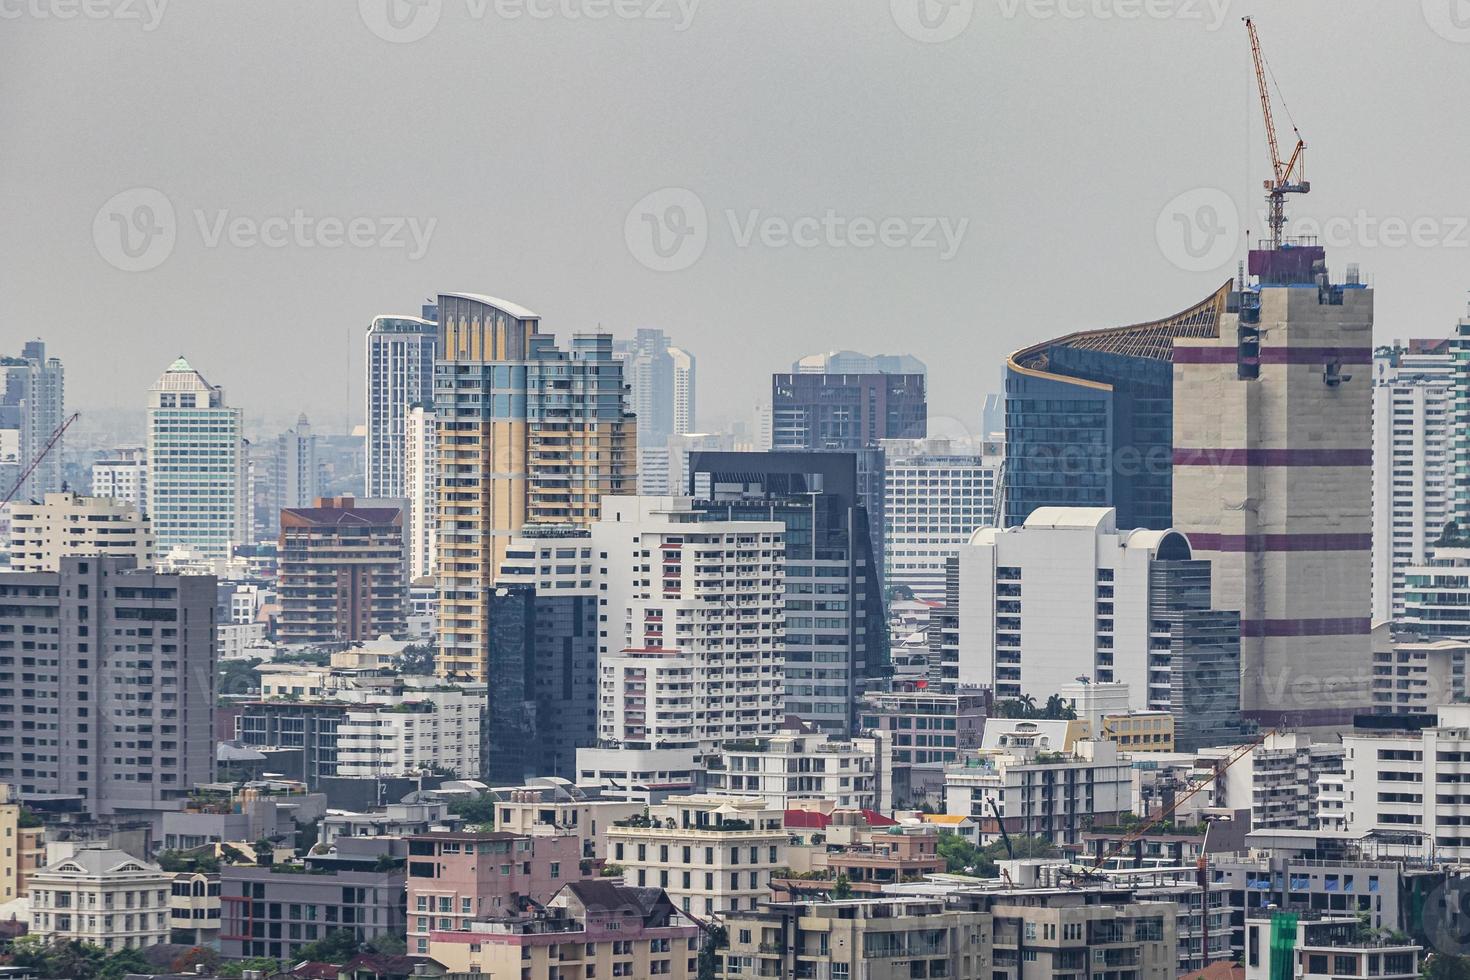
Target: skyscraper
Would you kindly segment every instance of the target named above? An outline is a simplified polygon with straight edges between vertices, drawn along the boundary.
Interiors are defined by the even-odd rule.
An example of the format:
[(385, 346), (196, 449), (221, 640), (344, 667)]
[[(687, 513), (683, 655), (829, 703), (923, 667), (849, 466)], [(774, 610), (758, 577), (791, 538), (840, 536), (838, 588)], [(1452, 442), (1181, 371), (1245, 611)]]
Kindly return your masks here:
[(633, 490), (635, 480), (636, 439), (632, 419), (624, 410), (621, 365), (613, 359), (610, 335), (578, 334), (567, 351), (556, 348), (553, 336), (540, 333), (540, 316), (516, 304), (479, 294), (456, 293), (439, 296), (439, 336), (435, 391), (440, 467), (439, 490), (440, 674), (486, 681), (491, 589), (508, 542), (528, 524), (586, 525), (597, 518), (601, 497)]
[(887, 635), (879, 561), (873, 551), (867, 513), (857, 498), (856, 458), (852, 453), (780, 453), (695, 452), (690, 461), (690, 479), (696, 498), (693, 506), (709, 521), (781, 522), (785, 529), (785, 665), (782, 677), (785, 712), (826, 731), (845, 736), (853, 731), (858, 698), (871, 678), (887, 675)]
[(906, 586), (921, 600), (942, 601), (945, 596), (947, 562), (978, 528), (994, 526), (1002, 462), (993, 443), (981, 446), (982, 452), (942, 439), (885, 441), (884, 582), (887, 587)]
[(1428, 564), (1433, 544), (1450, 518), (1449, 469), (1453, 430), (1451, 423), (1455, 369), (1450, 340), (1410, 340), (1407, 346), (1394, 345), (1376, 350), (1373, 363), (1373, 618), (1375, 622), (1401, 617), (1405, 611), (1404, 588), (1407, 568)]
[(315, 436), (306, 415), (301, 413), (295, 427), (280, 435), (277, 439), (274, 473), (278, 508), (310, 507), (319, 495), (320, 485)]
[(1188, 537), (1196, 555), (1213, 562), (1214, 607), (1241, 611), (1242, 708), (1264, 722), (1283, 719), (1322, 726), (1341, 723), (1369, 702), (1368, 681), (1371, 670), (1372, 347), (1373, 295), (1350, 265), (1345, 283), (1330, 282), (1323, 248), (1314, 244), (1288, 244), (1250, 252), (1250, 271), (1258, 281), (1233, 295), (1217, 329), (1174, 340), (1173, 525)]
[[(4, 380), (0, 393), (0, 484), (0, 495), (8, 492), (26, 466), (37, 458), (64, 420), (64, 370), (60, 359), (46, 356), (44, 341), (25, 342), (19, 357), (0, 357), (0, 379)], [(16, 499), (40, 499), (47, 493), (62, 490), (62, 440), (58, 441), (17, 490)]]
[[(639, 472), (669, 469), (670, 438), (694, 432), (695, 358), (686, 351), (672, 346), (664, 331), (653, 329), (638, 329), (632, 339), (613, 341), (614, 357), (622, 362), (624, 380), (628, 387), (628, 407), (636, 419)], [(665, 493), (670, 491), (657, 486), (640, 485), (639, 493)]]
[(242, 437), (243, 411), (226, 405), (223, 390), (210, 384), (181, 355), (149, 390), (147, 459), (148, 463), (148, 513), (153, 525), (158, 556), (165, 556), (176, 547), (194, 550), (209, 558), (229, 558), (233, 545), (249, 540), (249, 501), (247, 495), (245, 445)]
[(403, 454), (408, 412), (413, 405), (432, 404), (434, 396), (434, 368), (438, 329), (433, 321), (418, 316), (377, 316), (368, 328), (366, 344), (366, 497), (406, 497)]
[(1077, 332), (1012, 353), (1005, 367), (1005, 480), (1001, 526), (1020, 526), (1038, 506), (1114, 507), (1119, 527), (1166, 529), (1173, 523), (1172, 460), (1175, 375), (1172, 365), (1176, 337), (1217, 336), (1231, 286), (1228, 282), (1199, 303), (1162, 320), (1121, 327)]
[(405, 538), (408, 551), (409, 577), (411, 582), (434, 575), (437, 569), (438, 537), (437, 504), (438, 484), (437, 418), (432, 406), (416, 405), (410, 408), (405, 427)]

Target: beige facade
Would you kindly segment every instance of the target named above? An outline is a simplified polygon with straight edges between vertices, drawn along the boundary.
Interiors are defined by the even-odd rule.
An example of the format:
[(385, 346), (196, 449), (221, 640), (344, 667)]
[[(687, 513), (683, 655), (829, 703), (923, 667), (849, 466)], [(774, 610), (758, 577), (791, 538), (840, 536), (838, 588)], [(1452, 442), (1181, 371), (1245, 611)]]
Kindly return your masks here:
[(495, 791), (503, 797), (495, 804), (494, 830), (524, 835), (547, 835), (574, 834), (580, 839), (582, 857), (589, 859), (605, 856), (608, 852), (608, 831), (616, 821), (627, 820), (642, 813), (644, 808), (641, 803), (618, 800), (586, 799), (557, 799), (553, 790), (532, 786)]
[(745, 980), (750, 977), (819, 977), (834, 980), (910, 980), (914, 977), (992, 980), (989, 913), (949, 908), (943, 900), (894, 898), (773, 904), (759, 912), (733, 916), (727, 922), (729, 945), (721, 954), (715, 975), (720, 980)]
[(116, 849), (83, 849), (38, 871), (31, 879), (32, 920), (31, 933), (46, 942), (57, 940), (84, 942), (110, 951), (150, 946), (169, 941), (171, 876), (157, 866)]
[(24, 826), (24, 808), (17, 802), (11, 802), (10, 786), (0, 783), (0, 905), (28, 894), (30, 877), (44, 865), (44, 828), (39, 826)]
[(1189, 537), (1195, 557), (1212, 561), (1214, 607), (1241, 612), (1242, 709), (1268, 720), (1289, 712), (1298, 723), (1332, 724), (1368, 704), (1372, 479), (1372, 349), (1373, 291), (1364, 287), (1265, 286), (1249, 294), (1243, 312), (1223, 314), (1216, 337), (1177, 337), (1174, 342), (1173, 524)]
[(487, 680), (489, 627), (488, 594), (511, 540), (528, 523), (587, 524), (596, 519), (602, 495), (632, 492), (636, 478), (636, 441), (632, 419), (622, 411), (622, 383), (616, 372), (601, 373), (602, 360), (613, 366), (609, 335), (578, 336), (569, 354), (556, 349), (550, 336), (540, 333), (540, 315), (512, 303), (476, 293), (440, 294), (436, 407), (439, 472), (438, 489), (439, 673), (479, 681)]
[(664, 805), (650, 808), (649, 818), (616, 825), (608, 829), (608, 863), (622, 868), (624, 881), (630, 885), (664, 888), (678, 907), (701, 918), (755, 908), (770, 897), (772, 870), (786, 865), (789, 836), (784, 828), (783, 811), (772, 808), (760, 797), (695, 795), (669, 797)]
[(154, 542), (150, 523), (134, 504), (105, 497), (90, 497), (68, 492), (46, 493), (43, 503), (17, 502), (11, 505), (10, 571), (56, 572), (62, 556), (102, 554), (132, 556), (140, 568), (150, 567), (154, 559)]
[(1139, 711), (1107, 714), (1101, 718), (1100, 737), (1104, 740), (1115, 742), (1120, 750), (1131, 752), (1174, 752), (1174, 716), (1169, 711)]
[(180, 872), (174, 874), (170, 885), (169, 910), (170, 941), (184, 942), (195, 945), (215, 945), (218, 941), (221, 916), (220, 883), (219, 875), (196, 872)]

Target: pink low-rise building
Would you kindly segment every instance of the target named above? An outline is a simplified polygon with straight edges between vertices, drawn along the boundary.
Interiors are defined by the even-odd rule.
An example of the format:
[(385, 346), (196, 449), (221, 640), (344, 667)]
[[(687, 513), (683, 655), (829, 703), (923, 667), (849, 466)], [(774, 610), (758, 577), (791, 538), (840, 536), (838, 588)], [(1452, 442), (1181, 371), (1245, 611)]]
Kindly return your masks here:
[(574, 835), (531, 836), (500, 832), (435, 832), (409, 837), (407, 870), (408, 950), (413, 955), (428, 955), (430, 932), (464, 930), (470, 921), (514, 910), (523, 899), (545, 904), (564, 884), (581, 879), (579, 838)]

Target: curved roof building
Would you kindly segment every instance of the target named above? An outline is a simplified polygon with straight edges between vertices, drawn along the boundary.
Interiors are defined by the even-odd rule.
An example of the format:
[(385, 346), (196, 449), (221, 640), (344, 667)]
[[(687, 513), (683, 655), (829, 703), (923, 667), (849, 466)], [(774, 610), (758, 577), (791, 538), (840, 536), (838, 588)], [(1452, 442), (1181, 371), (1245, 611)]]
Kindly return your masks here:
[(1118, 527), (1166, 529), (1172, 525), (1173, 355), (1175, 338), (1217, 338), (1232, 284), (1229, 280), (1202, 301), (1169, 317), (1129, 326), (1077, 332), (1014, 352), (1007, 361), (1005, 372), (1006, 422), (1005, 490), (1002, 517), (1003, 526), (1021, 525), (1036, 508), (1050, 506), (1116, 508)]

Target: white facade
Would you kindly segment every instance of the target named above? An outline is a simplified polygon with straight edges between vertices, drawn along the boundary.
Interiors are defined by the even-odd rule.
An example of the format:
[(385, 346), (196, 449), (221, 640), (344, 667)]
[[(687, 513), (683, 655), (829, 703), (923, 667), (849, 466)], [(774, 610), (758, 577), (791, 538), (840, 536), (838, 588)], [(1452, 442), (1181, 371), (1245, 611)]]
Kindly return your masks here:
[(70, 856), (53, 863), (33, 875), (29, 882), (32, 909), (30, 934), (47, 943), (55, 941), (76, 941), (91, 944), (108, 951), (143, 948), (167, 942), (169, 934), (171, 876), (152, 863), (136, 858), (120, 850), (80, 848)]
[(843, 809), (868, 809), (886, 813), (892, 809), (892, 748), (888, 736), (835, 739), (825, 734), (784, 731), (776, 735), (726, 744), (718, 758), (707, 766), (707, 778), (711, 791), (760, 796), (772, 807), (781, 811), (797, 808), (800, 801), (829, 801)]
[(274, 469), (276, 485), (276, 504), (279, 509), (309, 507), (313, 506), (320, 495), (320, 484), (315, 437), (307, 418), (303, 413), (294, 428), (278, 436)]
[(198, 552), (207, 558), (229, 558), (234, 545), (249, 541), (250, 525), (242, 410), (226, 406), (222, 389), (211, 385), (180, 356), (150, 389), (148, 415), (148, 510), (160, 555), (181, 547)]
[(366, 496), (377, 498), (399, 498), (407, 496), (404, 458), (407, 421), (410, 409), (416, 405), (433, 406), (433, 378), (438, 329), (434, 322), (419, 317), (400, 315), (375, 317), (368, 330), (366, 340)]
[[(730, 450), (734, 449), (734, 438), (727, 433), (687, 433), (673, 435), (661, 444), (649, 445), (639, 444), (639, 461), (638, 486), (640, 495), (653, 496), (688, 494), (690, 485), (690, 458), (694, 452)], [(703, 492), (696, 491), (697, 496)]]
[(131, 556), (139, 568), (151, 567), (154, 558), (153, 535), (148, 521), (132, 504), (111, 498), (82, 496), (67, 492), (47, 493), (42, 503), (13, 503), (10, 507), (10, 571), (56, 572), (63, 556), (101, 554)]
[(944, 600), (946, 564), (979, 528), (995, 526), (995, 506), (1002, 456), (971, 453), (945, 439), (883, 440), (885, 456), (884, 491), (884, 546), (885, 586), (907, 585), (918, 599)]
[(959, 593), (958, 683), (993, 687), (997, 698), (1031, 696), (1041, 702), (1081, 676), (1096, 682), (1126, 683), (1133, 708), (1169, 708), (1169, 671), (1151, 668), (1151, 648), (1160, 643), (1168, 649), (1169, 632), (1156, 635), (1150, 609), (1150, 571), (1155, 561), (1190, 558), (1189, 546), (1181, 534), (1171, 531), (1116, 529), (1113, 509), (1044, 507), (1036, 509), (1019, 528), (979, 530), (958, 553)]
[(239, 660), (255, 658), (270, 659), (275, 649), (266, 638), (266, 623), (251, 623), (242, 624), (228, 623), (216, 625), (217, 658), (221, 663), (231, 660)]
[(373, 778), (431, 769), (445, 770), (464, 780), (478, 777), (480, 770), (481, 717), (486, 698), (485, 685), (458, 685), (409, 690), (393, 695), (363, 693), (364, 704), (350, 708), (338, 729), (338, 776)]
[(697, 418), (696, 405), (696, 357), (684, 348), (670, 346), (668, 352), (673, 361), (673, 434), (690, 434), (696, 431)]
[(1436, 725), (1417, 733), (1404, 732), (1379, 735), (1344, 735), (1342, 787), (1344, 798), (1339, 829), (1355, 833), (1380, 832), (1406, 835), (1418, 841), (1424, 856), (1444, 863), (1470, 861), (1470, 704), (1440, 705)]
[(599, 642), (599, 744), (606, 748), (713, 750), (726, 740), (774, 733), (782, 718), (782, 677), (784, 665), (784, 528), (780, 522), (703, 522), (686, 497), (605, 497), (600, 520), (591, 529), (593, 552), (601, 555), (606, 633)]
[(1450, 517), (1448, 484), (1452, 403), (1454, 395), (1453, 361), (1447, 349), (1430, 348), (1434, 342), (1415, 341), (1411, 350), (1381, 347), (1374, 357), (1373, 424), (1373, 621), (1378, 622), (1401, 616), (1404, 611), (1404, 582), (1408, 567), (1427, 563), (1431, 546)]
[(146, 513), (147, 497), (147, 473), (146, 450), (141, 447), (114, 450), (108, 458), (93, 463), (91, 470), (92, 495), (127, 501)]
[(1470, 687), (1467, 683), (1466, 665), (1470, 655), (1470, 638), (1427, 639), (1405, 635), (1381, 642), (1375, 630), (1374, 659), (1372, 685), (1373, 708), (1376, 714), (1433, 714), (1438, 705), (1467, 700), (1470, 695)]
[(1404, 630), (1429, 638), (1470, 638), (1470, 547), (1434, 547), (1430, 562), (1405, 568), (1404, 610), (1398, 620)]
[[(1308, 735), (1296, 732), (1278, 732), (1267, 737), (1263, 743), (1253, 748), (1216, 778), (1206, 791), (1210, 796), (1210, 806), (1252, 810), (1252, 829), (1287, 829), (1314, 830), (1323, 826), (1323, 809), (1336, 807), (1331, 792), (1343, 770), (1344, 748), (1340, 743), (1315, 741)], [(1224, 746), (1200, 749), (1196, 755), (1203, 765), (1211, 766), (1236, 754), (1240, 746)]]
[(405, 433), (403, 447), (404, 494), (407, 500), (404, 530), (411, 582), (435, 576), (437, 567), (437, 491), (438, 483), (437, 418), (432, 407), (417, 405), (409, 408), (405, 421)]
[(1079, 842), (1080, 834), (1094, 825), (1106, 825), (1131, 811), (1131, 763), (1125, 758), (1120, 761), (1115, 743), (1090, 740), (1077, 741), (1074, 752), (1045, 751), (1013, 731), (1006, 739), (1006, 748), (985, 749), (962, 765), (945, 769), (945, 813), (972, 816), (987, 830), (981, 834), (984, 844), (1001, 838), (995, 819), (997, 811), (1009, 835), (1043, 836), (1058, 844)]

